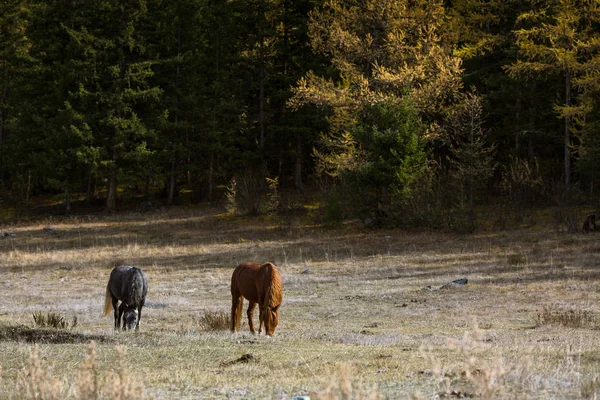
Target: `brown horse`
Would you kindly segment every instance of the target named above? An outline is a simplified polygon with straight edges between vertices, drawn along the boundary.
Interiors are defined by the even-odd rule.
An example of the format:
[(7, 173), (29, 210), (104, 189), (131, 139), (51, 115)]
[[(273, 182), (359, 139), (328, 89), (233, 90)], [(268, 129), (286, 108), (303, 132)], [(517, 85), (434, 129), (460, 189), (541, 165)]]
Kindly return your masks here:
[(247, 313), (251, 333), (255, 333), (253, 322), (253, 312), (257, 303), (259, 306), (259, 334), (261, 333), (263, 324), (267, 335), (272, 336), (278, 323), (278, 311), (282, 301), (282, 284), (278, 270), (274, 264), (267, 262), (263, 265), (253, 262), (243, 262), (237, 266), (232, 275), (231, 284), (232, 301), (231, 328), (232, 332), (236, 331), (240, 324), (244, 298), (248, 299), (249, 305)]

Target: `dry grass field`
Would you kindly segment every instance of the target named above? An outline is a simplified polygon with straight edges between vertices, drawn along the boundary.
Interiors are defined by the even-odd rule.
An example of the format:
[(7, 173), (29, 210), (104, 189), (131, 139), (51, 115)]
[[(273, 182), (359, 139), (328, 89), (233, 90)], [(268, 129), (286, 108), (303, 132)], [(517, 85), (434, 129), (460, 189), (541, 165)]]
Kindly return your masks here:
[[(595, 398), (600, 391), (600, 234), (564, 234), (553, 227), (475, 234), (466, 236), (436, 232), (409, 233), (395, 230), (365, 230), (354, 225), (327, 231), (302, 217), (284, 222), (266, 218), (231, 218), (212, 208), (181, 208), (157, 213), (51, 219), (0, 226), (0, 231), (16, 234), (0, 240), (0, 399), (122, 399), (145, 398), (168, 399), (286, 399), (300, 394), (315, 399), (420, 399), (469, 397), (493, 399), (546, 399)], [(232, 334), (222, 326), (230, 310), (229, 280), (234, 267), (243, 260), (271, 261), (279, 267), (284, 286), (284, 298), (274, 338), (251, 335), (244, 317), (241, 333)], [(111, 268), (122, 263), (141, 267), (148, 278), (149, 290), (139, 332), (114, 333), (112, 317), (101, 316), (106, 285)], [(65, 328), (40, 327), (32, 316), (61, 315), (67, 323)], [(467, 285), (445, 288), (439, 287), (458, 278), (468, 278)], [(54, 229), (54, 235), (44, 230), (47, 225)]]

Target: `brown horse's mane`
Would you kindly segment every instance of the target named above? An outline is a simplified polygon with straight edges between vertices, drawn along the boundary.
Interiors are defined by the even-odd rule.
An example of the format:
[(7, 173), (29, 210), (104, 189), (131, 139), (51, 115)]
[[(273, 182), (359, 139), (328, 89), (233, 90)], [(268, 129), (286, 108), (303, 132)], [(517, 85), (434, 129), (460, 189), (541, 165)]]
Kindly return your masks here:
[(265, 302), (267, 306), (271, 307), (275, 307), (281, 304), (282, 296), (282, 283), (279, 276), (276, 272), (276, 268), (271, 262), (267, 262), (261, 266), (266, 270), (266, 275), (264, 283), (264, 289), (266, 294), (265, 298)]

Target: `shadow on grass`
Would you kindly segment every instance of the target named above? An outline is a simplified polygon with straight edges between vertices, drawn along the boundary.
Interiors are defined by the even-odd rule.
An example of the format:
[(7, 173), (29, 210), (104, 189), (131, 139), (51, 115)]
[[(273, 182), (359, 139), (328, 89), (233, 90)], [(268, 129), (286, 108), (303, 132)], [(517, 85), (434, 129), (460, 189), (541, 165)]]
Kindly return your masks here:
[[(0, 264), (0, 271), (19, 273), (57, 269), (66, 271), (105, 266), (104, 278), (108, 278), (109, 268), (113, 267), (114, 259), (91, 261), (93, 265), (79, 262), (67, 253), (67, 261), (60, 261), (59, 251), (101, 252), (118, 254), (119, 263), (175, 270), (233, 269), (237, 263), (244, 261), (270, 261), (285, 269), (285, 264), (330, 263), (354, 265), (356, 259), (381, 260), (375, 275), (373, 269), (358, 270), (354, 268), (340, 269), (335, 272), (335, 280), (347, 276), (368, 280), (417, 278), (423, 281), (449, 275), (457, 277), (483, 275), (480, 281), (490, 284), (506, 284), (567, 279), (599, 279), (600, 273), (596, 267), (596, 253), (600, 253), (600, 245), (592, 235), (557, 235), (552, 231), (515, 231), (485, 232), (473, 235), (427, 232), (410, 233), (399, 230), (366, 230), (358, 226), (337, 230), (328, 230), (314, 224), (304, 216), (298, 216), (288, 228), (282, 222), (266, 221), (264, 217), (223, 218), (221, 207), (171, 209), (167, 212), (144, 215), (128, 213), (111, 216), (77, 217), (71, 225), (68, 217), (46, 221), (51, 226), (55, 221), (56, 234), (51, 235), (38, 225), (18, 230), (16, 237), (0, 240), (0, 253), (13, 254), (13, 260)], [(142, 251), (145, 246), (166, 251), (148, 255)], [(54, 254), (42, 262), (37, 261), (38, 254)], [(574, 265), (577, 269), (562, 267)]]
[(32, 328), (22, 325), (17, 326), (0, 326), (0, 341), (9, 341), (33, 343), (56, 344), (73, 344), (88, 343), (93, 340), (100, 343), (114, 342), (114, 338), (101, 335), (92, 335), (53, 329), (40, 329)]

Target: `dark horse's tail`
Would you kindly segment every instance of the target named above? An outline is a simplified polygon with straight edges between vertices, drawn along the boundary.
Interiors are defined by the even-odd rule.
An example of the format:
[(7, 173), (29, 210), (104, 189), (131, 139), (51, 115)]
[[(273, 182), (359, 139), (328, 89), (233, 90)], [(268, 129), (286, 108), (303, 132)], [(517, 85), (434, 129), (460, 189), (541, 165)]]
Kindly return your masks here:
[(105, 301), (103, 313), (104, 316), (108, 315), (112, 306), (112, 296), (110, 291), (109, 284), (107, 284), (106, 292), (105, 297)]

